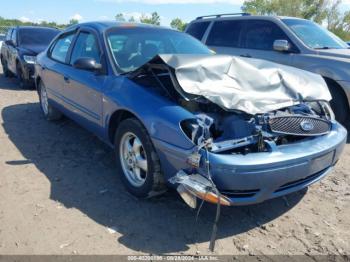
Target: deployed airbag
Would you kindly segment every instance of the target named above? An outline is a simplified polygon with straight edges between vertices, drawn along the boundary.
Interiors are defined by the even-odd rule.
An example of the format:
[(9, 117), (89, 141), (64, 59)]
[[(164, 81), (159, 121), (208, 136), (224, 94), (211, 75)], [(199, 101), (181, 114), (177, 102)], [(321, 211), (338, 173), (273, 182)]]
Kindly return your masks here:
[(251, 114), (265, 113), (298, 104), (302, 101), (323, 100), (330, 101), (332, 97), (325, 82), (321, 76), (302, 70), (292, 67), (282, 65), (268, 61), (248, 58), (242, 58), (225, 55), (159, 55), (153, 59), (150, 63), (164, 63), (168, 66), (173, 69), (180, 88), (187, 94), (202, 96), (214, 103), (227, 110), (239, 110)]

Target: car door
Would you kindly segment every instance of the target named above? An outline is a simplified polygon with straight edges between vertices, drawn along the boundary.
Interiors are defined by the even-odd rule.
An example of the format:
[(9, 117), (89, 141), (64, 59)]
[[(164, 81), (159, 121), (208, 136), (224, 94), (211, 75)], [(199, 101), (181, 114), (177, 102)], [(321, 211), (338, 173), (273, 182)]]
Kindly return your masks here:
[(73, 40), (76, 32), (75, 31), (69, 32), (62, 35), (56, 39), (49, 49), (46, 57), (41, 61), (39, 66), (40, 74), (42, 80), (45, 85), (49, 98), (52, 100), (61, 108), (67, 109), (69, 104), (67, 103), (63, 93), (63, 85), (65, 84), (64, 77), (65, 71), (70, 67), (68, 64), (68, 55), (70, 51)]
[[(279, 63), (287, 65), (291, 64), (294, 53), (296, 53), (296, 48), (288, 37), (281, 28), (272, 21), (262, 20), (246, 20), (242, 29), (241, 40), (241, 50), (240, 55), (242, 56), (251, 57), (255, 58), (268, 60)], [(285, 52), (275, 51), (273, 47), (275, 40), (287, 40), (291, 45), (291, 52)]]
[(242, 54), (242, 50), (240, 47), (240, 41), (243, 25), (243, 21), (239, 20), (231, 20), (225, 19), (227, 20), (223, 20), (215, 21), (211, 28), (209, 33), (205, 41), (205, 43), (210, 49), (214, 51), (218, 54), (225, 54), (238, 56)]
[(105, 64), (102, 60), (101, 46), (98, 40), (97, 34), (93, 30), (87, 29), (82, 29), (78, 34), (71, 53), (70, 66), (65, 72), (65, 82), (63, 88), (63, 94), (70, 102), (70, 108), (74, 113), (79, 122), (95, 133), (98, 133), (102, 123), (102, 90), (107, 76), (103, 73), (103, 69), (98, 72), (74, 68), (74, 62), (80, 58), (91, 58), (98, 64)]
[(18, 34), (18, 29), (16, 28), (14, 28), (11, 34), (11, 36), (12, 44), (8, 46), (8, 68), (12, 73), (16, 74), (16, 58), (17, 54)]
[(8, 65), (9, 53), (9, 48), (8, 43), (7, 41), (11, 40), (11, 37), (13, 29), (11, 27), (7, 32), (6, 34), (5, 41), (2, 46), (1, 51), (1, 52), (2, 55), (5, 63), (5, 60)]

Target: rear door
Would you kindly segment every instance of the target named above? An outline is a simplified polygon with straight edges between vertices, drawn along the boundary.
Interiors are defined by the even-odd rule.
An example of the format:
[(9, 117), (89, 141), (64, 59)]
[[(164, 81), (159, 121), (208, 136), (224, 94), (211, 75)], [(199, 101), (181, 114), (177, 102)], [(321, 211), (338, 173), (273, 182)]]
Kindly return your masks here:
[(63, 93), (66, 98), (69, 99), (71, 109), (81, 121), (83, 125), (95, 132), (99, 133), (99, 128), (102, 123), (102, 89), (106, 80), (106, 75), (103, 70), (100, 72), (96, 72), (79, 69), (72, 67), (75, 61), (80, 58), (90, 58), (95, 60), (99, 64), (105, 65), (102, 54), (102, 46), (97, 36), (97, 33), (91, 29), (81, 29), (74, 44), (74, 48), (72, 50), (70, 61), (70, 67), (65, 72), (65, 83)]
[(18, 33), (18, 29), (16, 28), (14, 28), (11, 34), (11, 39), (13, 43), (13, 45), (8, 45), (8, 58), (7, 63), (8, 61), (8, 66), (9, 70), (15, 74), (16, 74), (16, 66), (17, 48), (17, 44)]
[(220, 20), (215, 22), (211, 28), (205, 43), (214, 51), (219, 54), (240, 55), (244, 53), (241, 48), (240, 43), (241, 36), (244, 23), (240, 20)]

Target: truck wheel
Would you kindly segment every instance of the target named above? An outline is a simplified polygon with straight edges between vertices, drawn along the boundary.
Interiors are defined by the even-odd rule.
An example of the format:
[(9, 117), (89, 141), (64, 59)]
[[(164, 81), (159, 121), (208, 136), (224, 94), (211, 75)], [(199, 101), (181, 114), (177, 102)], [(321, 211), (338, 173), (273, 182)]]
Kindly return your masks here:
[(16, 71), (17, 78), (19, 82), (19, 87), (22, 89), (27, 89), (31, 86), (30, 85), (26, 79), (25, 79), (23, 71), (20, 64), (18, 63), (17, 62)]
[(8, 68), (7, 63), (7, 62), (2, 60), (1, 63), (2, 61), (3, 73), (5, 77), (10, 77), (11, 75), (11, 73)]
[(46, 119), (50, 121), (58, 120), (62, 118), (62, 113), (50, 105), (46, 89), (42, 81), (40, 81), (38, 87), (38, 89), (40, 104), (41, 109)]
[(346, 99), (342, 93), (341, 90), (339, 90), (337, 86), (330, 86), (330, 88), (329, 89), (333, 98), (330, 103), (331, 106), (335, 114), (336, 120), (344, 126), (348, 128), (349, 126), (350, 128), (349, 119), (349, 108), (348, 103)]
[(160, 162), (147, 131), (139, 121), (133, 118), (129, 118), (120, 123), (115, 135), (115, 152), (116, 156), (117, 170), (121, 177), (123, 183), (129, 192), (137, 197), (143, 198), (150, 197), (164, 193), (165, 191), (164, 179), (161, 173)]

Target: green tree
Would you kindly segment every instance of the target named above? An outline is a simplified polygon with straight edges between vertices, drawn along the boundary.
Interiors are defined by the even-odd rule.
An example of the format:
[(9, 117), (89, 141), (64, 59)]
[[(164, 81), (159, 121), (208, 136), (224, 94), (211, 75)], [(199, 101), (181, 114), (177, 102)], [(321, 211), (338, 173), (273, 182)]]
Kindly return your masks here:
[(80, 22), (76, 19), (72, 19), (69, 21), (69, 25), (74, 25), (79, 23)]
[(154, 12), (150, 15), (152, 16), (148, 16), (144, 14), (142, 14), (142, 16), (140, 18), (140, 22), (143, 23), (156, 25), (160, 25), (160, 17), (157, 12)]
[(340, 37), (346, 40), (350, 39), (349, 23), (350, 21), (350, 11), (342, 14), (339, 7), (343, 0), (292, 0), (246, 0), (241, 8), (243, 12), (246, 12), (259, 15), (268, 15), (289, 16), (302, 18), (312, 20), (320, 24), (327, 23), (328, 29), (336, 34)]
[(176, 18), (172, 20), (170, 24), (171, 27), (180, 31), (184, 31), (187, 25), (187, 23), (183, 22), (180, 18)]
[(131, 16), (128, 21), (128, 22), (133, 23), (137, 22), (136, 21), (134, 17), (135, 16)]
[(125, 22), (126, 20), (123, 14), (122, 13), (118, 13), (115, 17), (116, 21), (121, 22)]

